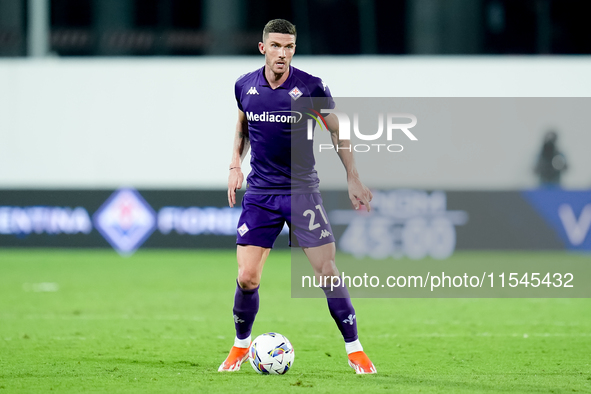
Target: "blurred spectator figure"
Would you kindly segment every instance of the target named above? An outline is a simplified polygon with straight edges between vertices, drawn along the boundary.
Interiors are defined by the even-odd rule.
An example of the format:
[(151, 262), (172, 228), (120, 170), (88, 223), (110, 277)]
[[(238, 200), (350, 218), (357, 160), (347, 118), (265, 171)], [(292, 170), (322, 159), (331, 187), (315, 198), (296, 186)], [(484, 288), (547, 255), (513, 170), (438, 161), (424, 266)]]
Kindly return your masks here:
[(550, 187), (556, 187), (560, 186), (561, 175), (567, 168), (566, 157), (558, 150), (556, 142), (557, 140), (557, 133), (554, 131), (548, 131), (545, 135), (543, 145), (535, 168), (535, 172), (539, 177), (541, 186)]

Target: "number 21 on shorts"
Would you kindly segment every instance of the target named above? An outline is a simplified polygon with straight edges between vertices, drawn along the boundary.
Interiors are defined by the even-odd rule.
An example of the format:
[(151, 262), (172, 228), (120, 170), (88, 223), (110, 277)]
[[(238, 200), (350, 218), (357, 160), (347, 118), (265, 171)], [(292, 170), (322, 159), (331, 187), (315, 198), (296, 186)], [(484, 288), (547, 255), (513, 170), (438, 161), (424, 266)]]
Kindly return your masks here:
[[(321, 224), (319, 223), (315, 223), (316, 214), (314, 210), (310, 209), (304, 211), (303, 216), (310, 216), (309, 223), (309, 230), (312, 231), (321, 226)], [(321, 205), (320, 204), (315, 206), (315, 207), (320, 213), (325, 224), (328, 224), (328, 221), (326, 215), (323, 210)]]

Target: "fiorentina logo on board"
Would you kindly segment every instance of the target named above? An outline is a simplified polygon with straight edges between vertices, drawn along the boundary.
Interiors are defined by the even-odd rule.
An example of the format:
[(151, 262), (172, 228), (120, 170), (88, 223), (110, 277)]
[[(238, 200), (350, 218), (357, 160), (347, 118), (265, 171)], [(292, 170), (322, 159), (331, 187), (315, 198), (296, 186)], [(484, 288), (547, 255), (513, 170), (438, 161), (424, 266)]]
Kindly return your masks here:
[(123, 188), (114, 192), (109, 198), (98, 210), (93, 216), (93, 220), (96, 228), (101, 234), (120, 254), (127, 255), (131, 254), (136, 251), (156, 229), (156, 214), (152, 208), (135, 189)]

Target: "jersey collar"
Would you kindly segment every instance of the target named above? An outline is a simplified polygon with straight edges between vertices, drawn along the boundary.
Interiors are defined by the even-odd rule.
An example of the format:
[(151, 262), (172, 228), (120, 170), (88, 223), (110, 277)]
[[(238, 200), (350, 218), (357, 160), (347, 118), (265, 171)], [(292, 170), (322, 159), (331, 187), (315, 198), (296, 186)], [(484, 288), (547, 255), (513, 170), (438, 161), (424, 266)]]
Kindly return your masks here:
[[(288, 78), (286, 80), (282, 85), (277, 88), (278, 89), (290, 89), (294, 86), (292, 86), (294, 78), (293, 76), (295, 68), (294, 67), (290, 65)], [(270, 86), (264, 75), (265, 66), (263, 66), (260, 71), (259, 73), (258, 80), (258, 84), (261, 86), (271, 87)]]

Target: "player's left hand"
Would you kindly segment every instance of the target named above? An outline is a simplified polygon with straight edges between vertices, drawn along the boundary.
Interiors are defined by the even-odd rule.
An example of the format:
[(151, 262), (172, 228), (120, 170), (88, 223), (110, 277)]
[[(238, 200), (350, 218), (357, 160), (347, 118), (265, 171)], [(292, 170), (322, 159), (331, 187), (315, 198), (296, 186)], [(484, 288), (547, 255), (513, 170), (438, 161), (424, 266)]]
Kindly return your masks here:
[(355, 209), (358, 210), (360, 206), (360, 204), (365, 206), (368, 212), (371, 211), (370, 203), (373, 197), (373, 195), (369, 189), (363, 184), (357, 176), (349, 176), (347, 180), (348, 186), (349, 197)]

